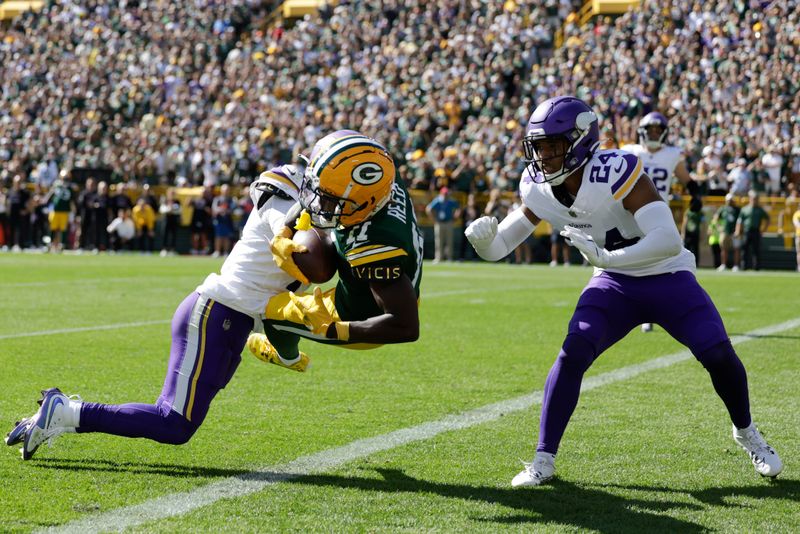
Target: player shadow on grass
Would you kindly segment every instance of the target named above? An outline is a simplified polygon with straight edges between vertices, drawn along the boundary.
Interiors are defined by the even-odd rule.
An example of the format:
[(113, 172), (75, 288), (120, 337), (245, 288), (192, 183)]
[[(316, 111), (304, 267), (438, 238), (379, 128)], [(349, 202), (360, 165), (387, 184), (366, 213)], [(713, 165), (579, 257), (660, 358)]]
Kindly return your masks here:
[(782, 499), (800, 502), (800, 480), (765, 479), (751, 486), (738, 486), (712, 487), (699, 490), (640, 485), (625, 485), (609, 484), (603, 487), (629, 490), (686, 494), (707, 505), (731, 507), (743, 505), (726, 500), (737, 497), (747, 497), (761, 499)]
[(152, 474), (179, 477), (202, 477), (206, 478), (242, 476), (249, 471), (245, 469), (238, 470), (190, 465), (136, 462), (119, 462), (110, 460), (94, 459), (37, 458), (34, 463), (40, 467), (73, 471), (93, 471), (116, 472), (134, 474)]
[(699, 510), (700, 506), (688, 503), (625, 498), (594, 488), (579, 485), (558, 479), (547, 485), (537, 488), (514, 489), (433, 482), (410, 477), (401, 471), (393, 469), (377, 469), (384, 479), (349, 477), (333, 475), (300, 475), (288, 479), (285, 483), (318, 486), (331, 486), (348, 489), (393, 493), (427, 493), (469, 501), (490, 503), (521, 511), (516, 515), (482, 517), (476, 513), (470, 518), (477, 523), (532, 524), (555, 524), (609, 533), (622, 531), (639, 532), (705, 532), (705, 527), (689, 521), (669, 517), (666, 512), (676, 509)]

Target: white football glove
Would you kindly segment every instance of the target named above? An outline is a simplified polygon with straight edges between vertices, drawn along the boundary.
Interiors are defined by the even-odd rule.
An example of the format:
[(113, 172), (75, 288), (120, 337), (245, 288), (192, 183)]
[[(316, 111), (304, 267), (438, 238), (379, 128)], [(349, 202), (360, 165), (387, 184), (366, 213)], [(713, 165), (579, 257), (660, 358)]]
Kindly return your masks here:
[(465, 235), (476, 251), (485, 250), (492, 242), (497, 234), (498, 228), (498, 221), (496, 217), (483, 216), (472, 222), (465, 230)]
[(594, 266), (601, 268), (608, 268), (610, 260), (610, 255), (607, 250), (597, 245), (591, 236), (579, 229), (568, 226), (559, 234), (566, 238), (571, 245), (578, 249), (585, 259)]

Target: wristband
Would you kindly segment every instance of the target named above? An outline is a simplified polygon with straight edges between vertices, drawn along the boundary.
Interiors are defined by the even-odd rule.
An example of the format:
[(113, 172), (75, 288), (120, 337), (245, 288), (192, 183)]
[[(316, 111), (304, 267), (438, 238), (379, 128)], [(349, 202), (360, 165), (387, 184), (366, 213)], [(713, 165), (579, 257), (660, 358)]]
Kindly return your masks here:
[(349, 322), (340, 321), (334, 323), (335, 328), (338, 340), (343, 341), (348, 341), (350, 336), (349, 330), (350, 324)]

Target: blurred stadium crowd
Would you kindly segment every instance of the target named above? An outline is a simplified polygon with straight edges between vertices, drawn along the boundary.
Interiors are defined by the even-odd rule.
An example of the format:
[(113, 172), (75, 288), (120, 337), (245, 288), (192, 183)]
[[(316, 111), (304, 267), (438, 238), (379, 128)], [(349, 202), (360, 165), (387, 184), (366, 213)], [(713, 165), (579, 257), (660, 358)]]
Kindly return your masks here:
[[(507, 1), (463, 0), (343, 1), (289, 27), (267, 23), (275, 2), (192, 0), (49, 1), (41, 12), (25, 14), (0, 31), (0, 194), (7, 199), (14, 180), (37, 185), (44, 196), (64, 170), (95, 169), (110, 183), (168, 185), (244, 185), (265, 168), (291, 161), (328, 130), (353, 127), (386, 143), (396, 160), (401, 174), (412, 188), (437, 191), (444, 186), (457, 193), (516, 190), (522, 167), (521, 140), (527, 118), (537, 102), (556, 94), (577, 94), (600, 112), (607, 147), (636, 141), (637, 120), (654, 109), (670, 117), (670, 142), (684, 148), (692, 175), (711, 193), (745, 195), (750, 188), (781, 196), (800, 181), (800, 15), (796, 0), (644, 1), (638, 9), (613, 19), (598, 17), (584, 27), (577, 24), (581, 0)], [(556, 33), (563, 28), (564, 46), (555, 47)]]

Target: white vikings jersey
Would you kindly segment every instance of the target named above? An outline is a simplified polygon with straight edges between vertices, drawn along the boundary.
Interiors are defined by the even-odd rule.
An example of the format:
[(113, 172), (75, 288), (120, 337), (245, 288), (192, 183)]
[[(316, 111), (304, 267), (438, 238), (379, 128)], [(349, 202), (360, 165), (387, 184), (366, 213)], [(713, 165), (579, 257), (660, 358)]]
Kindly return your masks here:
[[(567, 207), (557, 199), (550, 184), (541, 182), (541, 175), (537, 181), (526, 171), (523, 175), (520, 186), (520, 195), (523, 202), (537, 217), (551, 223), (554, 231), (560, 231), (568, 226), (577, 228), (591, 236), (598, 245), (610, 251), (633, 245), (644, 235), (632, 214), (624, 208), (623, 201), (643, 173), (643, 164), (637, 157), (629, 153), (612, 150), (598, 150), (584, 168), (581, 186), (571, 206)], [(664, 259), (654, 259), (652, 263), (635, 267), (605, 269), (633, 276), (648, 276), (684, 270), (695, 271), (694, 256), (685, 248), (678, 255)]]
[(197, 291), (233, 309), (255, 317), (262, 317), (268, 300), (273, 296), (290, 288), (296, 290), (302, 288), (297, 281), (278, 267), (273, 260), (269, 246), (276, 233), (283, 228), (286, 214), (297, 200), (302, 174), (292, 166), (283, 166), (263, 173), (250, 185), (250, 195), (255, 205), (248, 218), (241, 237), (224, 263), (219, 274), (213, 273), (198, 287)]
[(662, 145), (660, 149), (655, 152), (651, 152), (644, 146), (640, 144), (631, 144), (622, 146), (620, 149), (631, 153), (639, 157), (642, 161), (645, 173), (650, 177), (659, 193), (665, 201), (669, 201), (669, 195), (674, 178), (674, 170), (682, 158), (682, 150), (678, 147)]

